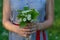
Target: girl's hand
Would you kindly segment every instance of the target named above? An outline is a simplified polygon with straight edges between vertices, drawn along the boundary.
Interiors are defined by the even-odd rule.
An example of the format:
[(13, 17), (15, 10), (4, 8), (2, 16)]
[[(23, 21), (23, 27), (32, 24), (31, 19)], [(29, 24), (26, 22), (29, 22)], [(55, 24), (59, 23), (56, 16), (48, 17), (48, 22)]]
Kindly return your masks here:
[(28, 25), (24, 28), (20, 28), (18, 32), (18, 34), (24, 37), (27, 37), (31, 34), (35, 32), (36, 32), (38, 27), (37, 28), (37, 23), (28, 23)]
[(38, 23), (28, 23), (27, 27), (28, 25), (28, 27), (25, 28), (29, 29), (27, 28), (31, 29), (32, 32), (30, 33), (33, 33), (37, 31), (38, 29)]
[(31, 23), (32, 25), (32, 29), (30, 30), (33, 30), (32, 33), (36, 32), (38, 29), (38, 23)]
[(25, 28), (20, 28), (17, 33), (21, 36), (26, 37), (28, 37), (32, 32), (32, 30), (28, 28), (29, 29)]

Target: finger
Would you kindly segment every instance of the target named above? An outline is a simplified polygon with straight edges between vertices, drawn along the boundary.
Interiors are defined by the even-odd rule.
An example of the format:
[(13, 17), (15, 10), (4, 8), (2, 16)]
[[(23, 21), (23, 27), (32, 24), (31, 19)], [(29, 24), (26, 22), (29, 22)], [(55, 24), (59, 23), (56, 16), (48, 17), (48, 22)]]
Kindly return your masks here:
[(25, 29), (27, 29), (36, 28), (38, 26), (34, 25), (30, 26), (32, 25), (28, 26), (26, 26)]
[(23, 37), (27, 37), (27, 35), (23, 34)]
[(32, 33), (34, 33), (38, 30), (33, 30)]
[(32, 34), (33, 33), (37, 31), (36, 28), (33, 28), (32, 30)]
[(32, 28), (31, 25), (30, 26), (26, 26), (25, 29), (31, 29)]
[(26, 33), (25, 35), (24, 32), (20, 32), (19, 35), (23, 37), (26, 37)]
[(24, 32), (23, 33), (22, 31), (20, 35), (24, 37), (25, 37), (29, 36)]
[(31, 29), (23, 29), (23, 28), (19, 30), (27, 32), (25, 31), (31, 31)]
[(33, 25), (29, 27), (34, 28), (38, 26), (36, 25)]
[(36, 28), (32, 28), (31, 31), (36, 31), (38, 29)]
[(37, 32), (35, 31), (31, 32), (33, 33)]
[(31, 32), (31, 29), (26, 29), (23, 31), (27, 32)]
[(28, 37), (30, 35), (27, 34), (23, 34), (24, 37)]
[(29, 35), (33, 32), (26, 32), (24, 33), (28, 35), (29, 33)]
[(29, 35), (33, 32), (22, 32), (22, 34)]

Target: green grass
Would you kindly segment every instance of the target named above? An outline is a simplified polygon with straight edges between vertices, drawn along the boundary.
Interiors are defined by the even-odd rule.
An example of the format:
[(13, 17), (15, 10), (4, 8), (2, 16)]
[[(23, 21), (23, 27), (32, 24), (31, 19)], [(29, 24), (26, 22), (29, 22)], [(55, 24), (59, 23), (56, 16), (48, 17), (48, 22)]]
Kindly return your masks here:
[(3, 4), (2, 6), (3, 2), (2, 4), (3, 0), (0, 0), (0, 40), (8, 40), (8, 31), (6, 30), (5, 29), (2, 24), (2, 8)]
[(60, 28), (60, 0), (55, 0), (55, 5), (54, 9), (55, 13), (53, 14), (55, 14), (54, 18), (55, 16), (54, 21), (54, 22), (51, 28), (49, 29), (48, 30), (49, 35), (48, 33), (49, 37), (49, 40), (60, 40), (60, 30), (59, 32)]
[[(55, 13), (54, 16), (55, 14), (54, 18), (54, 22), (51, 28), (47, 29), (48, 33), (49, 37), (48, 35), (49, 39), (50, 40), (60, 40), (60, 0), (55, 0), (55, 5), (54, 9)], [(8, 40), (8, 31), (5, 29), (4, 28), (2, 25), (2, 1), (4, 0), (0, 0), (0, 40)]]

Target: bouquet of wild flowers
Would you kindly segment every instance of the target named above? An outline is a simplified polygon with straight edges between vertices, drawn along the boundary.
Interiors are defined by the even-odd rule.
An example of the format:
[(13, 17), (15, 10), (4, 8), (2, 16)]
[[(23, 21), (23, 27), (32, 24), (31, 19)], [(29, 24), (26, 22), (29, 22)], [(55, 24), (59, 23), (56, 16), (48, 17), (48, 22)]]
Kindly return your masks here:
[(17, 10), (18, 14), (17, 17), (19, 21), (19, 23), (21, 27), (25, 27), (27, 24), (28, 23), (32, 22), (36, 20), (38, 15), (39, 15), (39, 12), (37, 10), (33, 9), (29, 9), (28, 7), (24, 7), (24, 9), (22, 10)]

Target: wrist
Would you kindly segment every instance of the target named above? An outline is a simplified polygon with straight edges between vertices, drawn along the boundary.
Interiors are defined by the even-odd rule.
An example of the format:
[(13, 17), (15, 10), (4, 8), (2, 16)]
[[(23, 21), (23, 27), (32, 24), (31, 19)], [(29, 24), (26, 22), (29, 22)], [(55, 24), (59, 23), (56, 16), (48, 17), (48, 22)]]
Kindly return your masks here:
[(41, 30), (42, 28), (42, 24), (41, 23), (37, 23), (37, 30)]
[(20, 33), (20, 30), (18, 29), (14, 32), (18, 34)]
[(20, 31), (20, 30), (19, 26), (14, 25), (16, 26), (14, 26), (15, 28), (14, 32), (18, 34)]

